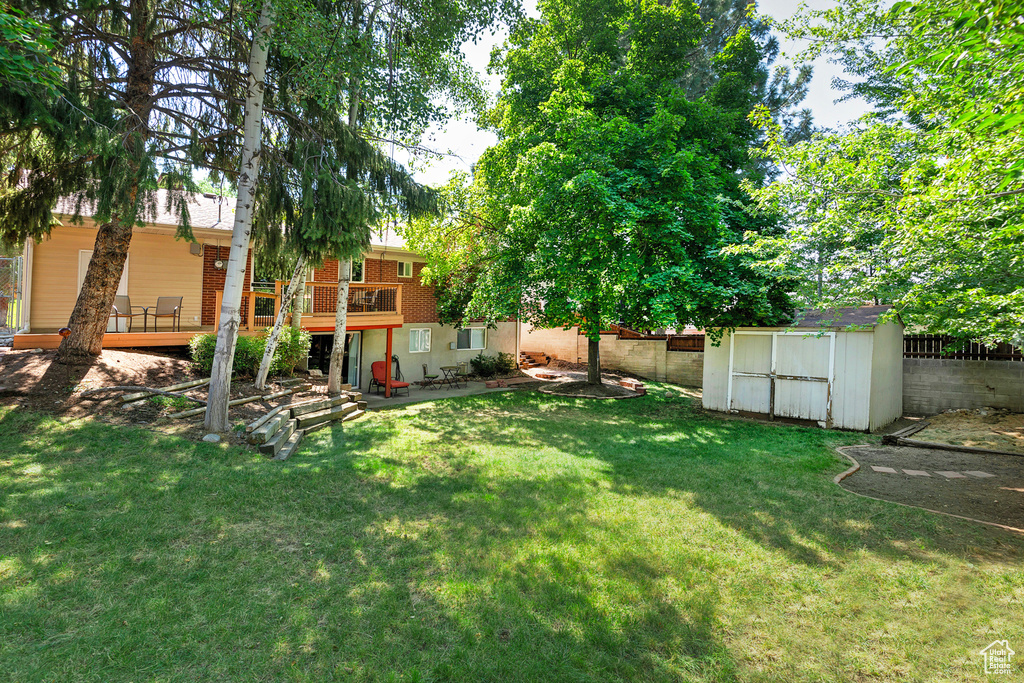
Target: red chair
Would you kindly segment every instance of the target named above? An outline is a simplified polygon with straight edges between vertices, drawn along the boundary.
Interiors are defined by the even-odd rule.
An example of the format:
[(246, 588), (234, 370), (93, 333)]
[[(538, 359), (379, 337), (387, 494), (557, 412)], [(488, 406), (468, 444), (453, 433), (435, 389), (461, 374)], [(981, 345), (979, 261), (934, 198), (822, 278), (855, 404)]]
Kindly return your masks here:
[[(370, 388), (378, 387), (378, 389), (386, 387), (386, 374), (387, 370), (386, 361), (378, 361), (371, 363), (372, 377), (370, 383)], [(408, 396), (409, 392), (410, 383), (398, 381), (393, 379), (391, 381), (391, 387), (393, 391), (401, 388), (405, 388)]]

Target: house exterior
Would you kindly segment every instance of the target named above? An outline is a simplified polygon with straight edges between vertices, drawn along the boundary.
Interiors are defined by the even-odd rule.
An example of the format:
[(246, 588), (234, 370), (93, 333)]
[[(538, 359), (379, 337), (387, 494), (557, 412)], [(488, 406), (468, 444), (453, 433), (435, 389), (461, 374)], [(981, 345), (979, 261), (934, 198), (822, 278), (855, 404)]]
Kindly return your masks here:
[(704, 409), (726, 412), (748, 413), (812, 421), (824, 427), (864, 431), (879, 429), (899, 418), (903, 411), (903, 324), (897, 319), (883, 322), (882, 317), (890, 310), (889, 306), (866, 306), (825, 311), (805, 311), (789, 327), (743, 327), (723, 331), (720, 345), (705, 344), (702, 400)]
[[(517, 327), (515, 322), (500, 323), (495, 330), (481, 326), (460, 330), (439, 325), (434, 291), (419, 280), (425, 259), (407, 249), (402, 239), (392, 231), (374, 238), (368, 251), (354, 263), (347, 315), (345, 374), (352, 384), (365, 389), (369, 384), (371, 362), (397, 356), (394, 372), (400, 371), (406, 381), (420, 381), (425, 363), (432, 374), (441, 366), (467, 363), (476, 354), (516, 353)], [(145, 226), (135, 227), (118, 293), (129, 296), (133, 307), (155, 306), (158, 297), (182, 297), (180, 330), (173, 330), (163, 319), (155, 332), (152, 317), (145, 325), (141, 317), (131, 321), (111, 319), (103, 344), (105, 348), (184, 346), (194, 334), (215, 330), (224, 286), (233, 220), (234, 200), (196, 193), (189, 200), (194, 243), (176, 239), (178, 219), (166, 209), (166, 191), (160, 190), (157, 197), (156, 213)], [(24, 247), (23, 327), (14, 337), (14, 348), (56, 348), (61, 340), (56, 330), (67, 325), (83, 281), (96, 236), (97, 225), (87, 216), (80, 225), (69, 222), (74, 209), (64, 202), (54, 212), (60, 223), (46, 240), (28, 242)], [(308, 272), (300, 325), (311, 332), (313, 339), (309, 366), (326, 372), (334, 331), (339, 263), (332, 259)], [(242, 309), (241, 334), (255, 334), (274, 323), (287, 283), (254, 283), (251, 249), (247, 260)]]

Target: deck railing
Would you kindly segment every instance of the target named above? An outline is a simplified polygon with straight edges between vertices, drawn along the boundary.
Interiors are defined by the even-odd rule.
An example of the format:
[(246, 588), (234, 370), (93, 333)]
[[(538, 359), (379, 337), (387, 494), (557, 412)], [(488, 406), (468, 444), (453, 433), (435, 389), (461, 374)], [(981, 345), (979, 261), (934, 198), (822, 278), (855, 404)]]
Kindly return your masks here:
[[(240, 329), (252, 330), (274, 326), (280, 305), (280, 294), (256, 291), (249, 291), (242, 294), (240, 309)], [(216, 317), (215, 328), (219, 322), (219, 318), (223, 295), (223, 290), (216, 291), (215, 307)]]
[[(347, 312), (351, 315), (391, 313), (397, 314), (401, 312), (402, 300), (402, 284), (370, 283), (350, 283), (349, 290)], [(303, 302), (303, 315), (333, 317), (336, 313), (338, 284), (329, 282), (307, 282)], [(277, 288), (279, 292), (287, 288), (287, 282), (277, 282)]]

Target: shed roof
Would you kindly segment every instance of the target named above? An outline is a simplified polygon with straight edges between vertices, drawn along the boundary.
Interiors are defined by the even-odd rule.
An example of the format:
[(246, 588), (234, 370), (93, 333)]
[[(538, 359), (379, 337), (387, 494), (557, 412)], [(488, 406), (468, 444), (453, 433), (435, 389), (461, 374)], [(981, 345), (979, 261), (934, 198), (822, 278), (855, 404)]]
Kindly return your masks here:
[(794, 327), (804, 328), (863, 326), (875, 326), (879, 324), (879, 318), (893, 308), (888, 305), (878, 305), (876, 306), (844, 307), (829, 309), (805, 309), (796, 313)]

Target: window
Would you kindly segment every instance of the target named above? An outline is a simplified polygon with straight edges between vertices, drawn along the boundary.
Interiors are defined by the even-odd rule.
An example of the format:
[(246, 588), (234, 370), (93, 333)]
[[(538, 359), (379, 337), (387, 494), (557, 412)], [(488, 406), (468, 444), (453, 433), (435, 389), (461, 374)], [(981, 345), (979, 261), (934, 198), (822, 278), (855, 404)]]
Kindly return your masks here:
[(457, 350), (482, 350), (486, 348), (486, 332), (485, 328), (470, 328), (466, 329), (458, 330), (456, 346)]
[(351, 282), (361, 283), (365, 282), (365, 259), (354, 259), (352, 263), (351, 272)]
[(430, 335), (431, 331), (428, 327), (421, 329), (411, 329), (410, 334), (409, 353), (422, 353), (430, 351)]
[(413, 277), (413, 273), (412, 262), (404, 261), (398, 261), (398, 277), (409, 278)]

